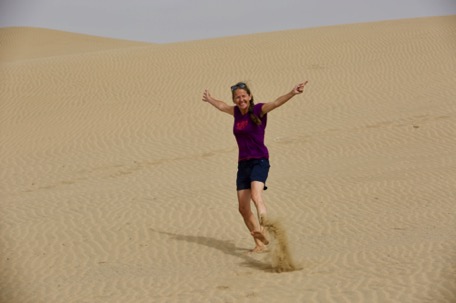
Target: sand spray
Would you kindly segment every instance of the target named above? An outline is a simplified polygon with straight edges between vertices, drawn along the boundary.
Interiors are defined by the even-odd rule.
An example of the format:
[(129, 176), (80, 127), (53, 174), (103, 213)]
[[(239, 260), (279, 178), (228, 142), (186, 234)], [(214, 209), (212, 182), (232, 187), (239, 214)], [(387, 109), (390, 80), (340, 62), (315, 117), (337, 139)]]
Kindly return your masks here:
[(289, 247), (287, 235), (283, 225), (280, 220), (276, 219), (272, 219), (262, 216), (260, 219), (260, 224), (262, 225), (269, 236), (270, 240), (269, 247), (270, 253), (268, 254), (268, 258), (272, 268), (276, 272), (288, 272), (302, 269), (302, 266), (298, 265), (293, 258)]

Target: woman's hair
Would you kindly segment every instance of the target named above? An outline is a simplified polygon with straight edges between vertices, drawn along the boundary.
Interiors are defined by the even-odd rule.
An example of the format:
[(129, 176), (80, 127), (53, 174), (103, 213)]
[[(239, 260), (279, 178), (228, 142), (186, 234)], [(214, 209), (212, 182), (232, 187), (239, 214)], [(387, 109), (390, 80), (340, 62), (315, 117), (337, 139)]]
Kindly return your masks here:
[(231, 87), (232, 97), (234, 100), (234, 94), (237, 89), (242, 89), (246, 91), (249, 96), (251, 96), (251, 98), (248, 111), (251, 119), (256, 125), (260, 125), (262, 124), (261, 120), (254, 112), (254, 99), (249, 88), (246, 83), (242, 82), (238, 82), (238, 83), (232, 86)]

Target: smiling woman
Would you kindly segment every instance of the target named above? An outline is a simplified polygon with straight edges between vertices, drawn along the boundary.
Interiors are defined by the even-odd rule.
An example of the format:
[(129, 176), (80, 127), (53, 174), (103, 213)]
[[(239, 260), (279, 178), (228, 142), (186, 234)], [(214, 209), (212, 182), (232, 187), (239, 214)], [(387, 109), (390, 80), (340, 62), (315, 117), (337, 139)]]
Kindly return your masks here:
[[(255, 252), (264, 251), (269, 242), (265, 234), (265, 230), (264, 225), (267, 213), (265, 204), (262, 196), (263, 190), (267, 189), (266, 182), (268, 175), (270, 166), (269, 161), (269, 152), (264, 143), (265, 131), (267, 124), (267, 113), (284, 104), (296, 95), (302, 93), (307, 81), (297, 84), (289, 93), (278, 97), (274, 102), (255, 104), (253, 96), (250, 89), (247, 84), (243, 82), (239, 82), (231, 87), (232, 99), (235, 105), (231, 106), (220, 100), (213, 98), (210, 94), (208, 90), (204, 91), (202, 100), (209, 103), (219, 110), (228, 114), (234, 116), (233, 132), (239, 148), (238, 165), (236, 184), (239, 209), (245, 223), (255, 241), (255, 247), (250, 251)], [(251, 201), (253, 201), (257, 211), (257, 217), (256, 219), (251, 209)]]
[[(261, 125), (261, 121), (259, 117), (254, 113), (254, 102), (253, 97), (251, 94), (250, 90), (246, 84), (242, 82), (240, 82), (230, 87), (232, 88), (231, 89), (233, 102), (234, 101), (237, 105), (236, 100), (240, 100), (246, 97), (246, 95), (251, 96), (249, 104), (247, 111), (245, 109), (244, 102), (239, 105), (238, 105), (241, 110), (241, 111), (244, 115), (248, 110), (251, 120), (257, 125)], [(243, 105), (243, 109), (241, 109), (241, 105)]]

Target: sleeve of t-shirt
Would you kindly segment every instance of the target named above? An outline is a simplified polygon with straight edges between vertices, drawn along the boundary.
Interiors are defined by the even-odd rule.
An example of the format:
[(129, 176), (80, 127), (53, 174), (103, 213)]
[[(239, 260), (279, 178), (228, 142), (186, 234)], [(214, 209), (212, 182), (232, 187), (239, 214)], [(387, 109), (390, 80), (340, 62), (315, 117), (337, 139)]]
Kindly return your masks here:
[[(259, 103), (255, 105), (254, 110), (254, 114), (259, 117), (261, 117), (262, 109), (262, 105), (263, 107), (264, 103)], [(262, 117), (263, 119), (267, 114), (267, 113)]]

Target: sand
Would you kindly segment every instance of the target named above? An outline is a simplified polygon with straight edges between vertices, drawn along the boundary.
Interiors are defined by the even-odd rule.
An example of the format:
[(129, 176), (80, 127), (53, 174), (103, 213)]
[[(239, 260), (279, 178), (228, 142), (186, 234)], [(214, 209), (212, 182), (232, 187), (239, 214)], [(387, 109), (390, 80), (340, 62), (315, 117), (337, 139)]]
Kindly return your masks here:
[[(314, 28), (168, 44), (147, 44), (31, 28), (0, 28), (0, 233), (0, 303), (97, 302), (456, 302), (456, 15)], [(231, 102), (229, 86), (241, 80), (248, 81), (257, 102), (269, 102), (292, 89), (299, 81), (310, 80), (305, 92), (269, 114), (266, 142), (270, 152), (271, 169), (265, 198), (271, 220), (278, 222), (287, 242), (272, 241), (268, 253), (247, 254), (254, 244), (237, 210), (235, 186), (237, 147), (232, 132), (232, 118), (201, 101), (204, 88), (217, 98)], [(281, 244), (291, 259), (285, 263), (275, 253)]]

